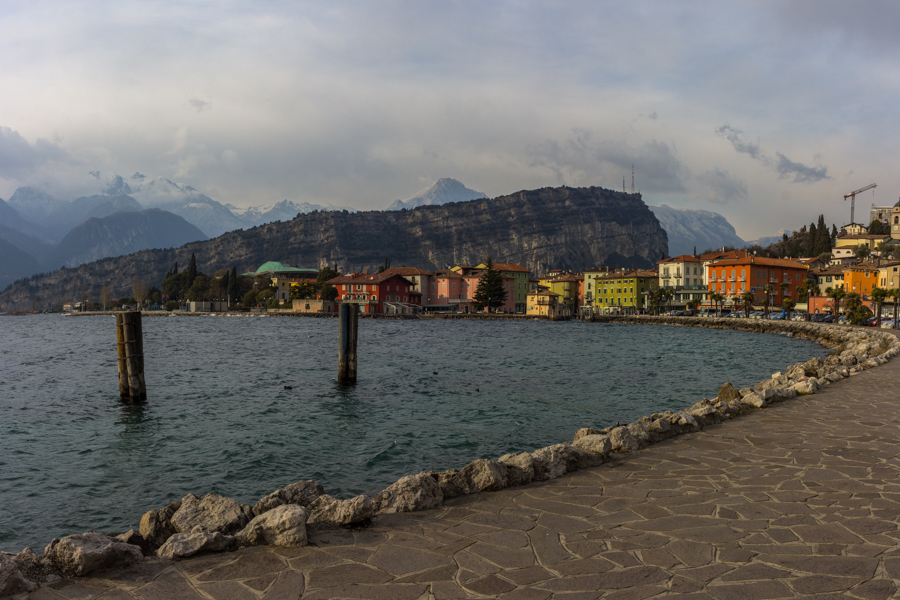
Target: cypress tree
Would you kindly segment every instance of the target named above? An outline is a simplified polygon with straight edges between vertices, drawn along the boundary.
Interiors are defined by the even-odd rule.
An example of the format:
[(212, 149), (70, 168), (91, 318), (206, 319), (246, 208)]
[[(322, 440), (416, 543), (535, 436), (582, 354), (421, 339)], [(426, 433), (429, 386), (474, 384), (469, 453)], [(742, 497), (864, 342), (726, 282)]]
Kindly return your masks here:
[(492, 259), (489, 257), (486, 264), (486, 268), (479, 281), (473, 299), (475, 306), (479, 309), (487, 307), (488, 311), (492, 308), (499, 308), (507, 299), (508, 293), (503, 284), (503, 275), (493, 268)]
[(193, 253), (188, 267), (187, 274), (187, 286), (189, 289), (192, 285), (197, 275), (197, 269), (195, 256)]
[(177, 274), (178, 272), (178, 267), (177, 260), (174, 265), (174, 268), (172, 272), (173, 274)]
[(231, 276), (229, 282), (229, 286), (228, 293), (233, 300), (231, 301), (236, 301), (238, 294), (238, 281), (237, 277), (236, 266), (233, 265), (231, 272)]
[(806, 256), (814, 256), (816, 251), (817, 230), (815, 224), (811, 223), (808, 230), (808, 234), (806, 240), (806, 247), (805, 252)]
[(825, 224), (824, 215), (820, 214), (819, 217), (817, 231), (817, 242), (816, 255), (818, 255), (826, 252), (830, 252), (831, 248), (831, 243), (830, 236), (828, 232), (827, 225)]

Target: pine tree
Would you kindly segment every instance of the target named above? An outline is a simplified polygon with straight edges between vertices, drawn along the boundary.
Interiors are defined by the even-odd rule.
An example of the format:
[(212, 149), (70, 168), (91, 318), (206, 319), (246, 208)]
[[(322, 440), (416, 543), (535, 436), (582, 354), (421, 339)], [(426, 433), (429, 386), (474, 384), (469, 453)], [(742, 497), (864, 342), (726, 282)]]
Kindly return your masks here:
[(178, 272), (178, 265), (177, 260), (174, 265), (173, 274), (177, 274)]
[(193, 253), (188, 267), (187, 274), (187, 286), (188, 288), (192, 286), (194, 281), (197, 276), (197, 272), (196, 259)]
[(473, 299), (476, 308), (481, 309), (486, 307), (488, 312), (493, 308), (497, 308), (501, 307), (508, 297), (508, 293), (504, 286), (503, 278), (502, 274), (493, 268), (492, 259), (489, 257), (486, 263), (486, 268), (479, 281)]
[(835, 224), (832, 225), (831, 238), (831, 247), (834, 247), (838, 234), (838, 232)]
[(813, 223), (811, 223), (808, 230), (808, 234), (806, 240), (805, 256), (811, 256), (815, 255), (817, 235), (816, 225)]
[(816, 255), (821, 254), (826, 252), (830, 252), (832, 246), (827, 226), (824, 219), (824, 215), (820, 214), (818, 222), (817, 235), (817, 251)]
[(229, 284), (228, 293), (233, 303), (237, 300), (239, 288), (238, 287), (238, 281), (236, 267), (234, 264), (231, 271), (231, 276), (229, 280)]

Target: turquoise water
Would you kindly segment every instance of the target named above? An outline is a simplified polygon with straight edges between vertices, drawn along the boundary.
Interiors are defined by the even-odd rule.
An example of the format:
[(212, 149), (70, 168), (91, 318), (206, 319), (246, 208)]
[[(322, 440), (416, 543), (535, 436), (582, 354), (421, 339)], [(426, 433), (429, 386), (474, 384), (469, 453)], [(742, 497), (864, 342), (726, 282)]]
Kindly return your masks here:
[(493, 458), (568, 440), (578, 428), (630, 422), (644, 414), (689, 406), (702, 397), (713, 397), (724, 380), (739, 387), (755, 383), (799, 359), (825, 355), (820, 345), (773, 335), (692, 328), (533, 321), (359, 321), (359, 384), (348, 388), (337, 384), (337, 321), (332, 319), (225, 317), (143, 319), (148, 403), (135, 408), (118, 399), (113, 317), (0, 317), (0, 550), (17, 552), (27, 544), (39, 550), (54, 537), (91, 530), (123, 531), (138, 525), (141, 514), (187, 494), (217, 492), (250, 504), (269, 492), (300, 479), (317, 479), (335, 497), (376, 493), (403, 475), (423, 470), (457, 468), (478, 457)]

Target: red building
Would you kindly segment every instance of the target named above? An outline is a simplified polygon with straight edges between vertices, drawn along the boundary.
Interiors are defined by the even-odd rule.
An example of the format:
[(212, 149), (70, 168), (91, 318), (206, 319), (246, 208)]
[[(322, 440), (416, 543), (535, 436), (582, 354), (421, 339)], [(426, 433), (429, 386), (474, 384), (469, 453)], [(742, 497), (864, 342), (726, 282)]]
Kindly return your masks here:
[(389, 271), (377, 274), (359, 273), (337, 277), (326, 283), (336, 287), (338, 294), (337, 299), (350, 301), (360, 305), (360, 312), (370, 314), (383, 314), (387, 312), (408, 312), (420, 308), (422, 295), (420, 291), (415, 290), (415, 284), (404, 277)]

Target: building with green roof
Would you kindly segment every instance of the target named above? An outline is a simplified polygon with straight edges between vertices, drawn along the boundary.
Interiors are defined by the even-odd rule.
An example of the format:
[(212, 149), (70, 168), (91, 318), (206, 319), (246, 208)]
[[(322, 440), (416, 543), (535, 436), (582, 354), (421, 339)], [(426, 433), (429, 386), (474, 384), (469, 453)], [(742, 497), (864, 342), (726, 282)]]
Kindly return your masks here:
[(315, 279), (319, 273), (318, 269), (299, 267), (292, 267), (277, 261), (268, 261), (262, 265), (254, 272), (241, 273), (244, 276), (258, 276), (281, 277), (301, 279)]

